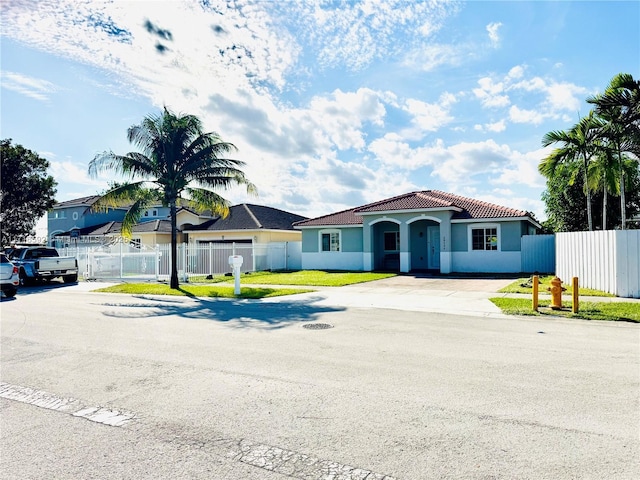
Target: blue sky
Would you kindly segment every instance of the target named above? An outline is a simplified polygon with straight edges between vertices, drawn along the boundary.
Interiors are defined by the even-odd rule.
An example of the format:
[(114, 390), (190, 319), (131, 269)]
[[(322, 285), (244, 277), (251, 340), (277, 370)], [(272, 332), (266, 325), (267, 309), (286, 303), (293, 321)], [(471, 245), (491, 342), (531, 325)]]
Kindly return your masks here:
[(249, 202), (272, 206), (308, 216), (317, 216), (416, 190), (436, 189), (534, 212), (540, 221), (546, 217), (540, 196), (545, 183), (536, 166), (549, 150), (541, 149), (541, 137), (548, 131), (568, 128), (589, 111), (585, 98), (602, 90), (617, 72), (640, 76), (640, 1), (575, 2), (517, 1), (434, 2), (378, 0), (364, 1), (156, 1), (10, 0), (2, 2), (1, 75), (1, 138), (10, 138), (48, 159), (58, 184), (58, 202), (103, 191), (112, 177), (88, 178), (86, 165), (98, 153), (109, 149), (121, 154), (134, 149), (126, 140), (126, 129), (166, 105), (174, 111), (199, 115), (208, 131), (215, 131), (240, 149), (234, 157), (246, 162), (245, 172), (258, 188), (259, 197), (250, 197), (240, 189), (221, 193), (234, 203)]

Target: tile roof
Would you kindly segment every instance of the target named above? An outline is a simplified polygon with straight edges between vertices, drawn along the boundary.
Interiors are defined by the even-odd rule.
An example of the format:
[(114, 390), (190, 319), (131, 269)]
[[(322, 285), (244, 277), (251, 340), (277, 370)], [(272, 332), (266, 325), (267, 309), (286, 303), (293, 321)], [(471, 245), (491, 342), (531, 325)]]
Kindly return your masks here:
[(101, 198), (100, 194), (91, 196), (82, 197), (62, 202), (57, 203), (52, 207), (55, 209), (84, 206), (88, 207), (92, 206), (97, 200)]
[[(147, 233), (151, 232), (162, 233), (171, 233), (171, 224), (170, 220), (152, 220), (139, 223), (134, 226), (131, 233)], [(95, 228), (84, 235), (98, 236), (103, 235), (119, 235), (122, 227), (122, 222), (112, 221)]]
[(452, 216), (452, 220), (477, 219), (509, 218), (528, 217), (534, 219), (529, 212), (502, 206), (437, 190), (427, 190), (404, 194), (351, 209), (296, 223), (296, 227), (349, 225), (359, 225), (363, 223), (363, 214), (395, 211), (418, 210), (450, 210), (454, 212)]
[(204, 223), (187, 228), (184, 230), (193, 231), (213, 231), (246, 230), (264, 229), (275, 230), (294, 230), (293, 224), (297, 222), (307, 220), (307, 217), (302, 216), (271, 207), (249, 204), (232, 205), (229, 210), (229, 215), (225, 218), (217, 217)]
[(363, 222), (362, 217), (355, 214), (356, 207), (351, 209), (331, 214), (307, 220), (300, 221), (295, 224), (296, 227), (305, 226), (303, 227), (312, 226), (332, 226), (355, 225), (361, 225)]

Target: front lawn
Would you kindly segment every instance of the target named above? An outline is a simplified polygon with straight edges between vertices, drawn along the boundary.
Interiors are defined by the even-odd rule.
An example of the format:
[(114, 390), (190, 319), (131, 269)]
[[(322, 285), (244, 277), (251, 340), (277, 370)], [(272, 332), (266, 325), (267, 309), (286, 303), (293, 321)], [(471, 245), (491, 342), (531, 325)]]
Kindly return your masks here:
[(531, 299), (498, 297), (489, 299), (504, 312), (503, 313), (511, 315), (561, 316), (565, 317), (592, 320), (625, 321), (640, 323), (640, 309), (638, 303), (630, 302), (579, 302), (579, 312), (574, 315), (571, 311), (571, 302), (563, 302), (563, 310), (553, 310), (549, 308), (550, 300), (539, 300), (539, 312), (532, 311), (532, 303)]
[[(252, 272), (248, 274), (242, 274), (241, 279), (241, 284), (284, 285), (317, 286), (342, 286), (372, 281), (396, 276), (398, 274), (392, 273), (354, 272), (321, 271), (319, 270), (302, 270), (304, 271), (280, 272)], [(192, 277), (188, 280), (192, 283), (213, 283), (224, 282), (233, 283), (235, 279), (231, 276), (217, 276), (208, 279), (204, 276)]]
[[(524, 278), (520, 278), (499, 290), (499, 293), (513, 293), (532, 294), (531, 277), (526, 277)], [(579, 287), (579, 296), (591, 296), (614, 297), (615, 295), (605, 292), (587, 288)], [(545, 276), (539, 276), (539, 294), (549, 294), (547, 288), (551, 286), (551, 280), (555, 277), (552, 275)], [(573, 290), (571, 285), (563, 282), (563, 286), (567, 290), (562, 294), (571, 296)]]
[(313, 290), (305, 289), (277, 288), (258, 288), (241, 286), (241, 293), (236, 297), (233, 286), (219, 285), (199, 285), (181, 284), (178, 290), (170, 288), (168, 284), (148, 283), (122, 283), (115, 285), (98, 289), (93, 291), (112, 293), (165, 295), (202, 297), (233, 298), (257, 299), (309, 292)]

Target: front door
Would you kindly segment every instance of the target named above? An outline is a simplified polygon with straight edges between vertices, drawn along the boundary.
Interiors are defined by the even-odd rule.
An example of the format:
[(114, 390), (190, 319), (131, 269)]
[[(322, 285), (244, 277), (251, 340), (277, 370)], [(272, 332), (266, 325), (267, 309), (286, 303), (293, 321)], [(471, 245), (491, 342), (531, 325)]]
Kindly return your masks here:
[(427, 237), (428, 259), (428, 268), (431, 270), (440, 270), (440, 232), (439, 226), (431, 226), (427, 228)]

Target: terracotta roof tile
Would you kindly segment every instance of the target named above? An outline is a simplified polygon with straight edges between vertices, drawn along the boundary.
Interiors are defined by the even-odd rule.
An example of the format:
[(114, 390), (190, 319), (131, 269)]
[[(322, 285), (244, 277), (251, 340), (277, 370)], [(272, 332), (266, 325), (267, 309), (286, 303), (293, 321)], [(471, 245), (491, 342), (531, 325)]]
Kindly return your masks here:
[(343, 211), (296, 223), (297, 227), (351, 225), (359, 225), (363, 223), (362, 214), (393, 211), (435, 209), (450, 210), (454, 212), (452, 220), (475, 219), (532, 217), (529, 212), (502, 206), (437, 190), (427, 190), (404, 194)]
[(294, 224), (295, 227), (326, 226), (358, 225), (363, 223), (362, 217), (355, 215), (355, 209), (351, 209), (311, 219), (301, 221)]

